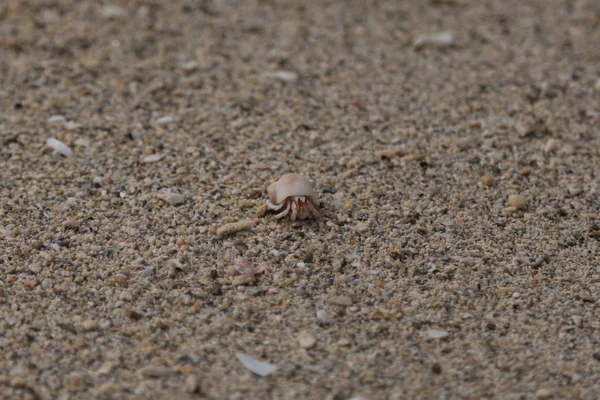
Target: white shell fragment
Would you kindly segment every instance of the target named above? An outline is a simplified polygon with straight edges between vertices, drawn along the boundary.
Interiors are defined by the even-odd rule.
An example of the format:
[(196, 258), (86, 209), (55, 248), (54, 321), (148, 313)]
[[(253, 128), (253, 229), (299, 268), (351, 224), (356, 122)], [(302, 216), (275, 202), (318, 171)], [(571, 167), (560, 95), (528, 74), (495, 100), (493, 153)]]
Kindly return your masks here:
[(154, 154), (152, 155), (146, 156), (143, 160), (144, 163), (150, 163), (160, 161), (163, 157), (163, 155), (161, 154)]
[(166, 190), (164, 191), (160, 191), (156, 196), (160, 199), (166, 202), (172, 206), (177, 206), (185, 203), (185, 197), (183, 194), (175, 193)]
[(439, 330), (431, 329), (426, 331), (428, 338), (439, 339), (445, 338), (449, 336), (449, 334), (448, 332), (444, 330)]
[(276, 80), (288, 83), (293, 82), (294, 82), (298, 79), (298, 75), (294, 72), (286, 71), (279, 71), (275, 72), (272, 72), (267, 75), (270, 79)]
[(156, 120), (156, 124), (161, 125), (167, 124), (173, 122), (173, 117), (169, 116), (164, 116), (162, 117), (161, 117)]
[(254, 358), (239, 352), (236, 352), (235, 354), (239, 361), (250, 371), (255, 374), (263, 377), (271, 374), (279, 368), (277, 366), (267, 363), (261, 362)]
[(73, 153), (73, 151), (66, 145), (62, 142), (54, 138), (51, 138), (46, 141), (46, 145), (65, 157), (70, 157)]
[(413, 45), (417, 48), (430, 47), (437, 47), (439, 48), (448, 47), (454, 44), (454, 35), (449, 32), (441, 32), (427, 35), (421, 35), (416, 38)]
[(60, 115), (54, 115), (49, 118), (48, 118), (47, 122), (51, 123), (55, 123), (60, 122), (64, 123), (66, 122), (66, 118), (64, 116)]

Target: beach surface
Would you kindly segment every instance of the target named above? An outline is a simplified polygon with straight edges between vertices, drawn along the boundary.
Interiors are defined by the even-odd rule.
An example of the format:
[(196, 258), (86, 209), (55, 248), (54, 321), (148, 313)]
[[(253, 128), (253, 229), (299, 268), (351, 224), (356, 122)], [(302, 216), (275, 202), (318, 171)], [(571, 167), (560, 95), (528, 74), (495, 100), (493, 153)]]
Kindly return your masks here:
[[(600, 399), (600, 3), (595, 0), (468, 1), (464, 0), (392, 1), (152, 1), (1, 0), (0, 4), (0, 399), (302, 399), (351, 400), (455, 399)], [(301, 173), (313, 181), (321, 218), (304, 220), (276, 219), (266, 210), (267, 186), (286, 173)]]

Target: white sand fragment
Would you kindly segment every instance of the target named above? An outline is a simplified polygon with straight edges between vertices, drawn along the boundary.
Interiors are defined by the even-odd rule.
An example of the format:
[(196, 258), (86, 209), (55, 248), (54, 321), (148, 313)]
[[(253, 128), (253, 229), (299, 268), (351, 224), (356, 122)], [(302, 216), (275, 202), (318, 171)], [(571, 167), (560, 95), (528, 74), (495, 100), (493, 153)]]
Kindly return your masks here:
[(267, 376), (275, 372), (278, 368), (277, 366), (267, 363), (261, 362), (254, 358), (239, 352), (234, 353), (238, 359), (248, 370), (257, 375), (262, 376)]
[(51, 138), (46, 141), (46, 145), (65, 157), (70, 157), (73, 153), (73, 151), (66, 145), (62, 142), (54, 138)]
[(161, 154), (154, 154), (152, 155), (146, 156), (143, 160), (144, 163), (150, 163), (160, 161), (163, 157), (163, 155)]
[(428, 338), (439, 339), (445, 338), (449, 336), (449, 334), (448, 332), (444, 330), (439, 330), (431, 329), (426, 331)]
[(182, 194), (177, 193), (173, 193), (169, 191), (162, 191), (156, 194), (157, 197), (162, 200), (173, 206), (177, 206), (185, 203), (185, 196)]
[(47, 122), (51, 123), (55, 123), (60, 122), (64, 123), (66, 122), (66, 118), (64, 116), (58, 115), (54, 115), (49, 118), (48, 118)]
[(161, 125), (167, 124), (173, 122), (173, 117), (169, 116), (164, 116), (162, 117), (161, 117), (156, 120), (156, 124)]
[(106, 19), (119, 19), (125, 17), (127, 14), (126, 10), (117, 6), (113, 5), (106, 5), (102, 10), (102, 17)]
[(454, 44), (455, 37), (452, 33), (448, 32), (440, 32), (438, 33), (421, 35), (416, 38), (413, 45), (417, 48), (430, 47), (437, 47), (439, 48), (448, 47)]
[(288, 71), (275, 71), (277, 72), (272, 72), (267, 74), (267, 76), (271, 79), (280, 81), (288, 83), (293, 82), (294, 82), (298, 79), (298, 75), (294, 72)]

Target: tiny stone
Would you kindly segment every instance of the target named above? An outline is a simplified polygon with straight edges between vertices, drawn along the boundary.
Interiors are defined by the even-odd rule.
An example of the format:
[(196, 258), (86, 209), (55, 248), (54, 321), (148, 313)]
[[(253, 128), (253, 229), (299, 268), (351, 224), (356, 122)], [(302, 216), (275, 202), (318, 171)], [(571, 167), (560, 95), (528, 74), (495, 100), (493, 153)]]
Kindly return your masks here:
[(429, 338), (437, 339), (441, 339), (445, 338), (449, 336), (449, 333), (447, 332), (448, 331), (431, 329), (426, 332)]
[(147, 267), (141, 272), (140, 276), (143, 278), (147, 278), (153, 276), (154, 272), (154, 271), (153, 267)]
[(329, 314), (324, 310), (318, 310), (316, 314), (316, 315), (318, 322), (322, 323), (323, 324), (330, 324), (334, 321), (333, 320)]
[(440, 48), (452, 46), (454, 42), (454, 35), (449, 32), (440, 32), (433, 34), (425, 35), (421, 35), (416, 38), (414, 42), (414, 47), (418, 49), (425, 47), (436, 47)]
[(142, 313), (134, 309), (128, 308), (126, 308), (125, 311), (125, 316), (131, 319), (138, 320), (142, 318), (143, 317)]
[(40, 265), (41, 264), (34, 263), (36, 264), (31, 264), (28, 268), (29, 271), (35, 274), (41, 272), (42, 268)]
[(73, 155), (73, 152), (67, 145), (60, 141), (54, 138), (51, 138), (47, 140), (46, 145), (54, 150), (58, 153), (66, 157)]
[(31, 247), (36, 250), (39, 250), (43, 245), (43, 243), (42, 242), (38, 240), (34, 240), (31, 244)]
[(581, 316), (577, 315), (573, 315), (571, 318), (576, 327), (582, 327), (583, 318)]
[(482, 184), (488, 187), (492, 187), (494, 185), (494, 181), (492, 177), (488, 176), (483, 176), (481, 179)]
[(82, 374), (78, 373), (74, 373), (69, 376), (69, 386), (72, 391), (79, 391), (83, 389), (85, 385), (85, 378)]
[(351, 298), (347, 296), (334, 296), (329, 298), (329, 302), (332, 304), (342, 306), (351, 306), (353, 303)]
[(122, 387), (117, 384), (110, 383), (106, 383), (97, 388), (97, 392), (98, 394), (105, 395), (114, 395), (121, 392), (121, 388)]
[(119, 300), (124, 301), (125, 301), (129, 302), (133, 300), (132, 294), (126, 291), (122, 291), (119, 296)]
[(581, 299), (585, 302), (596, 302), (596, 298), (586, 293), (581, 293), (583, 294), (580, 294)]
[(127, 14), (126, 10), (114, 5), (108, 5), (104, 7), (103, 8), (101, 13), (102, 17), (108, 20), (113, 19), (119, 19), (125, 17)]
[(95, 330), (98, 326), (97, 322), (92, 320), (87, 320), (83, 322), (81, 326), (86, 331), (90, 331)]
[(546, 143), (545, 147), (544, 148), (545, 153), (549, 153), (554, 151), (558, 149), (560, 142), (559, 140), (553, 139), (549, 139)]
[(298, 79), (298, 75), (296, 73), (287, 71), (275, 71), (277, 72), (272, 72), (267, 75), (270, 79), (276, 80), (288, 83), (296, 81)]
[(199, 391), (199, 386), (198, 379), (196, 375), (189, 375), (186, 379), (184, 390), (188, 393), (195, 393)]
[(140, 372), (141, 376), (147, 378), (155, 378), (166, 377), (175, 375), (175, 371), (170, 368), (166, 368), (155, 366), (149, 366), (144, 368)]
[(432, 372), (435, 374), (441, 374), (442, 370), (441, 365), (437, 363), (432, 366)]
[(517, 210), (521, 210), (525, 209), (526, 205), (526, 201), (523, 195), (510, 195), (507, 202), (508, 206), (516, 208)]
[(536, 399), (547, 399), (552, 397), (553, 395), (553, 391), (549, 389), (540, 389), (536, 392), (536, 396), (535, 394)]
[(26, 387), (26, 382), (24, 378), (22, 376), (16, 375), (17, 376), (13, 376), (11, 380), (11, 386), (15, 388), (21, 389)]
[(166, 192), (167, 193), (161, 193), (157, 194), (157, 197), (162, 200), (173, 206), (181, 205), (185, 203), (185, 197), (183, 194)]
[(520, 298), (521, 294), (520, 292), (516, 292), (512, 294), (512, 297), (516, 299), (519, 298)]
[(173, 117), (169, 116), (165, 116), (158, 118), (156, 121), (157, 124), (160, 125), (169, 124), (167, 123), (173, 122)]
[(298, 336), (298, 341), (301, 347), (305, 349), (308, 349), (312, 347), (316, 344), (316, 340), (309, 332), (303, 331)]
[(152, 155), (146, 156), (143, 160), (144, 163), (151, 163), (159, 161), (163, 158), (163, 155), (161, 154), (154, 154)]

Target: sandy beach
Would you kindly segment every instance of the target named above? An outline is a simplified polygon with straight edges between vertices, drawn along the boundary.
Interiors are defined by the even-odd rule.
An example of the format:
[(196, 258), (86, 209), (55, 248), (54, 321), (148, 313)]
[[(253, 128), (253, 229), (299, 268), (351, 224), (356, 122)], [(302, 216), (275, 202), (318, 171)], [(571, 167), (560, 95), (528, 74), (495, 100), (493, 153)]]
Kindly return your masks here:
[[(4, 0), (0, 2), (0, 399), (305, 399), (328, 400), (493, 399), (599, 399), (600, 393), (600, 3), (595, 0), (252, 1), (158, 0), (107, 1), (77, 0)], [(313, 182), (320, 217), (293, 221), (266, 210), (267, 187), (286, 173), (302, 174)]]

